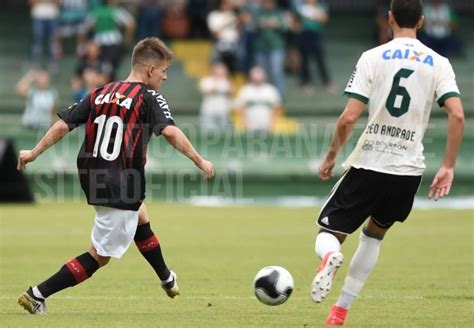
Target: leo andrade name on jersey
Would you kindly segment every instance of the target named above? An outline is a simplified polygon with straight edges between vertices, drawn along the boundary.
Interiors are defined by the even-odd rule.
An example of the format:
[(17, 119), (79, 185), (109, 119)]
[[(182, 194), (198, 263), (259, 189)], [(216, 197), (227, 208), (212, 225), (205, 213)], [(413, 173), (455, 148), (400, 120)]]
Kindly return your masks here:
[(375, 123), (367, 126), (365, 133), (368, 134), (377, 134), (385, 136), (389, 136), (403, 140), (414, 142), (416, 141), (415, 138), (416, 132), (412, 130), (407, 129), (403, 129), (395, 126), (383, 124), (381, 125)]

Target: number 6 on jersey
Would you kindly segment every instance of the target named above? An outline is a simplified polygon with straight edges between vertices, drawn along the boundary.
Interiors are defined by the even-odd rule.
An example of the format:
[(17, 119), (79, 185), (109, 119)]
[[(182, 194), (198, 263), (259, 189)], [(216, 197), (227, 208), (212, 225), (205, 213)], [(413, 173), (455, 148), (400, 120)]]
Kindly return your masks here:
[[(408, 111), (411, 99), (411, 98), (406, 88), (400, 85), (401, 79), (404, 78), (408, 78), (415, 70), (411, 70), (402, 68), (394, 75), (392, 87), (386, 102), (386, 107), (390, 114), (395, 117), (400, 117)], [(395, 107), (395, 103), (398, 95), (402, 97), (402, 98), (400, 107)]]

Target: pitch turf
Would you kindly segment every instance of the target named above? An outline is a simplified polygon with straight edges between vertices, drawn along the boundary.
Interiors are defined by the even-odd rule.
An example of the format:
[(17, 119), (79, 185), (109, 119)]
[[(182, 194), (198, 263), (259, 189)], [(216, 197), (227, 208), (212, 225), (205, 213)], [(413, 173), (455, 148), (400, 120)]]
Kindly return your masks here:
[[(322, 327), (329, 308), (335, 301), (349, 262), (357, 244), (357, 235), (352, 236), (342, 248), (347, 260), (336, 277), (334, 288), (324, 304), (313, 304), (309, 298), (309, 285), (318, 262), (313, 251), (316, 209), (289, 209), (264, 207), (246, 208), (204, 208), (158, 203), (149, 203), (153, 226), (162, 244), (168, 262), (178, 274), (182, 295), (174, 300), (167, 299), (152, 271), (133, 245), (121, 261), (114, 260), (85, 283), (57, 294), (49, 299), (49, 315), (42, 317), (29, 315), (16, 304), (17, 296), (31, 284), (36, 284), (54, 272), (71, 257), (82, 253), (88, 245), (93, 212), (87, 205), (69, 202), (57, 204), (6, 206), (0, 207), (0, 325), (4, 327)], [(347, 322), (347, 327), (472, 327), (474, 302), (473, 211), (426, 210), (413, 212), (407, 223), (396, 225), (384, 242), (379, 263), (361, 296), (352, 307)], [(271, 264), (284, 265), (294, 276), (296, 288), (290, 300), (281, 306), (271, 307), (259, 303), (253, 296), (252, 283), (254, 274), (262, 267)]]

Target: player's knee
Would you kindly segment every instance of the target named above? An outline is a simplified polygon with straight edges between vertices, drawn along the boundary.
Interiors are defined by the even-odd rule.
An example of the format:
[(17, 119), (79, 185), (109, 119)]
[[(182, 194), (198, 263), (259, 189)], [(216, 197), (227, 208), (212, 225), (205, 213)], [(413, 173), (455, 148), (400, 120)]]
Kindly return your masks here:
[(142, 203), (139, 209), (138, 214), (138, 225), (142, 225), (147, 223), (150, 222), (148, 214), (146, 207), (144, 203)]
[(89, 250), (88, 251), (91, 255), (98, 263), (100, 267), (102, 267), (106, 265), (110, 261), (110, 257), (105, 257), (98, 254), (96, 250), (93, 246), (90, 246)]
[(364, 228), (364, 234), (365, 234), (369, 237), (371, 237), (377, 239), (383, 239), (385, 235), (389, 228), (389, 227), (384, 228), (379, 226), (374, 222), (372, 218), (370, 218), (367, 222)]
[(323, 228), (320, 228), (319, 233), (324, 232), (329, 233), (335, 236), (339, 241), (342, 244), (345, 240), (347, 236), (347, 235), (340, 233), (339, 233), (332, 231), (327, 230)]
[(110, 259), (110, 257), (103, 257), (99, 255), (97, 259), (96, 257), (97, 262), (98, 262), (100, 267), (102, 267), (109, 263)]
[(110, 257), (106, 257), (96, 254), (91, 256), (95, 257), (94, 258), (98, 263), (100, 267), (102, 267), (108, 264), (110, 260)]

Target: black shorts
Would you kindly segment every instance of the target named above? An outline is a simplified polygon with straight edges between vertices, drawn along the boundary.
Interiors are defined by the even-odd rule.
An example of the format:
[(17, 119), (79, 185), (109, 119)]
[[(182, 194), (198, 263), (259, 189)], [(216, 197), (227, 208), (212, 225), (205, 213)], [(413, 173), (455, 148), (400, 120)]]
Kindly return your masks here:
[(335, 185), (321, 211), (317, 222), (320, 227), (331, 231), (350, 234), (359, 228), (368, 217), (372, 218), (375, 224), (382, 228), (389, 228), (396, 221), (403, 222), (408, 216), (412, 208), (414, 198), (421, 182), (422, 176), (404, 176), (387, 174), (363, 169), (357, 169), (352, 167), (345, 173)]

